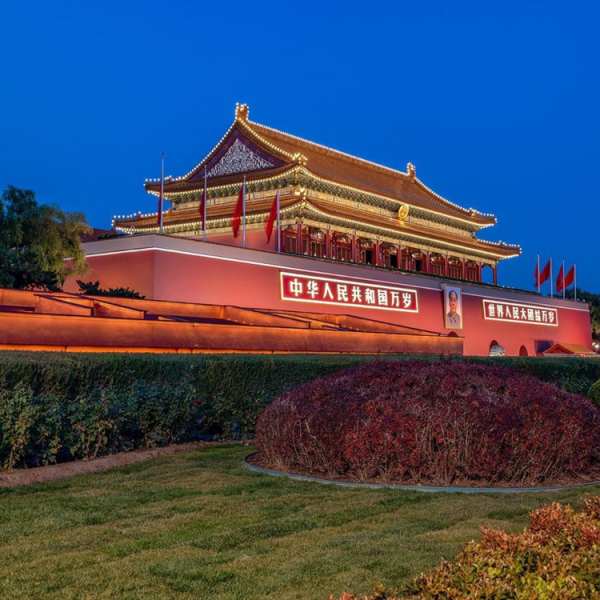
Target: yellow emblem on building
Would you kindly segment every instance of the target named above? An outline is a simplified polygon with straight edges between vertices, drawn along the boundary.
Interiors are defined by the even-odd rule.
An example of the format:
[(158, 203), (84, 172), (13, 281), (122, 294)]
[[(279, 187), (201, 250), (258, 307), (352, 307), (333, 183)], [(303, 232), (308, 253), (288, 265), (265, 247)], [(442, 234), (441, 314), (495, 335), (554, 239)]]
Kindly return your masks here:
[(402, 204), (399, 209), (397, 215), (398, 221), (402, 222), (405, 220), (408, 215), (409, 211), (409, 206), (406, 204)]

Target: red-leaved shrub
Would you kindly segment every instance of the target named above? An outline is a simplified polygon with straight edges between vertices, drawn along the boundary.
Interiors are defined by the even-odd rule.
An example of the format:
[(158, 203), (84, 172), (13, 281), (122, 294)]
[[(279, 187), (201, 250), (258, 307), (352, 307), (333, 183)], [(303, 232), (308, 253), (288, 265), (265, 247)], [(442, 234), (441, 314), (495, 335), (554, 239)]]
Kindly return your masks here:
[(449, 485), (464, 483), (479, 485), (507, 483), (525, 485), (553, 482), (586, 476), (596, 469), (600, 455), (600, 412), (586, 399), (512, 370), (488, 365), (412, 361), (370, 363), (318, 379), (285, 392), (268, 406), (257, 421), (256, 438), (262, 464), (278, 469), (335, 478)]

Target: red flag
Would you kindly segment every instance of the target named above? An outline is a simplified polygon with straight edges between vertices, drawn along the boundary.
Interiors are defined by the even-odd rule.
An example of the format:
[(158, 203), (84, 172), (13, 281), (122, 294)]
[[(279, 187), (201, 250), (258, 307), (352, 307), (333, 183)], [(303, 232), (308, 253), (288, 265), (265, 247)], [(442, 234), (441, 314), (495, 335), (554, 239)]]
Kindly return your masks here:
[(561, 265), (556, 281), (556, 286), (557, 292), (561, 292), (563, 290), (564, 284), (564, 265)]
[(574, 283), (575, 277), (575, 266), (572, 266), (571, 268), (566, 275), (564, 279), (564, 287), (567, 288)]
[(538, 274), (538, 269), (536, 266), (536, 286), (542, 284), (550, 278), (551, 270), (551, 260), (549, 260), (544, 268), (540, 274)]
[(267, 237), (267, 241), (270, 242), (273, 231), (274, 224), (278, 217), (277, 212), (278, 204), (277, 199), (278, 201), (278, 196), (276, 195), (271, 208), (268, 219), (266, 223), (265, 230)]
[(241, 220), (243, 210), (244, 198), (244, 186), (242, 186), (240, 190), (238, 198), (232, 217), (231, 224), (234, 235), (234, 238), (238, 236)]

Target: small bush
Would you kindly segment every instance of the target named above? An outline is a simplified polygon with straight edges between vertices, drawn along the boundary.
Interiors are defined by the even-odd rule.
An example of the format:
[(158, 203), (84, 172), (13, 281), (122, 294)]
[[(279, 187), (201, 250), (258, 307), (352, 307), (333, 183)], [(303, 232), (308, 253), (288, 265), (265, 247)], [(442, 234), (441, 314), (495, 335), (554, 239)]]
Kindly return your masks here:
[(587, 394), (588, 397), (597, 408), (600, 408), (600, 379), (591, 386)]
[(499, 484), (530, 485), (586, 476), (597, 467), (600, 456), (600, 413), (588, 400), (526, 375), (499, 367), (451, 362), (433, 363), (413, 362), (382, 362), (359, 366), (300, 386), (284, 393), (265, 409), (257, 424), (256, 438), (261, 458), (270, 467), (320, 476), (348, 479), (445, 485), (469, 483), (476, 485)]
[[(512, 598), (555, 600), (600, 599), (600, 496), (586, 500), (586, 512), (575, 512), (569, 507), (555, 503), (532, 512), (529, 526), (520, 534), (513, 535), (500, 531), (482, 529), (482, 541), (469, 543), (453, 562), (444, 561), (428, 574), (419, 576), (400, 593), (387, 592), (381, 587), (363, 600), (468, 600)], [(354, 596), (344, 593), (340, 600), (355, 600)]]

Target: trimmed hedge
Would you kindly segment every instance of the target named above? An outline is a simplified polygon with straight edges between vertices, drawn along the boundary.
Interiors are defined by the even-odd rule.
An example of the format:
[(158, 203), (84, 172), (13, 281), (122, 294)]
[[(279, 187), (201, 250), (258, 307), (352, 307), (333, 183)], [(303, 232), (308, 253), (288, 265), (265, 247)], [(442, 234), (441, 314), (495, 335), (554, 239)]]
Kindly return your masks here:
[(144, 447), (155, 447), (196, 438), (200, 414), (200, 404), (189, 384), (169, 385), (134, 380), (127, 388), (117, 390), (114, 386), (99, 387), (70, 399), (58, 393), (34, 393), (32, 389), (20, 383), (12, 390), (0, 389), (0, 458), (2, 467), (9, 470), (19, 466), (36, 466), (78, 459), (91, 459), (101, 455)]
[(533, 377), (503, 367), (463, 363), (413, 361), (392, 363), (380, 361), (369, 365), (360, 365), (296, 387), (282, 394), (265, 409), (257, 423), (256, 438), (261, 464), (274, 469), (336, 479), (441, 485), (532, 485), (562, 482), (596, 474), (600, 465), (600, 411), (588, 400)]
[[(133, 379), (161, 381), (165, 384), (193, 381), (199, 393), (208, 396), (219, 394), (238, 399), (248, 395), (257, 397), (264, 393), (269, 400), (294, 385), (359, 364), (376, 360), (438, 360), (438, 357), (429, 357), (402, 355), (389, 356), (357, 355), (187, 355), (164, 354), (61, 353), (0, 351), (0, 389), (13, 388), (20, 382), (38, 392), (66, 394), (72, 396), (99, 386), (113, 385), (125, 388)], [(569, 392), (586, 393), (592, 384), (600, 379), (600, 360), (572, 358), (546, 358), (508, 357), (496, 358), (456, 357), (454, 361), (506, 366), (554, 384)]]
[[(181, 431), (173, 431), (167, 437), (175, 442), (210, 437), (236, 439), (253, 436), (257, 415), (271, 400), (290, 387), (378, 358), (374, 356), (342, 355), (180, 355), (168, 354), (75, 354), (1, 351), (0, 356), (0, 399), (2, 414), (0, 421), (0, 465), (13, 462), (15, 466), (31, 466), (85, 456), (80, 444), (73, 453), (70, 446), (76, 442), (65, 431), (74, 405), (85, 404), (95, 405), (102, 393), (111, 406), (121, 405), (117, 412), (109, 412), (109, 420), (127, 410), (140, 410), (147, 390), (161, 390), (163, 411), (171, 411), (169, 402), (184, 390), (189, 413)], [(556, 383), (569, 391), (586, 391), (600, 376), (600, 361), (577, 359), (538, 359), (534, 358), (472, 359), (453, 359), (512, 365), (517, 369)], [(109, 434), (102, 435), (97, 455), (149, 444), (167, 443), (161, 435), (121, 429), (110, 421)], [(26, 435), (29, 439), (21, 459), (11, 461), (7, 446)], [(439, 360), (435, 357), (390, 356), (384, 360)], [(57, 437), (48, 432), (55, 431), (54, 420), (61, 418), (65, 433)], [(78, 422), (82, 435), (93, 439), (94, 428), (87, 429), (81, 424), (89, 421), (81, 418)], [(105, 418), (99, 412), (89, 419), (90, 424)], [(38, 410), (42, 406), (54, 407), (55, 412)], [(138, 413), (127, 415), (130, 420), (139, 418)], [(156, 401), (148, 405), (159, 409)], [(29, 409), (30, 403), (39, 408)]]
[[(531, 512), (530, 525), (520, 534), (509, 534), (501, 531), (482, 528), (482, 541), (469, 543), (453, 562), (442, 560), (440, 566), (418, 577), (401, 592), (388, 592), (379, 585), (373, 594), (361, 600), (448, 600), (521, 599), (555, 600), (600, 599), (600, 496), (587, 499), (585, 512), (575, 512), (570, 507), (554, 503)], [(355, 596), (344, 593), (339, 600), (358, 600)]]

